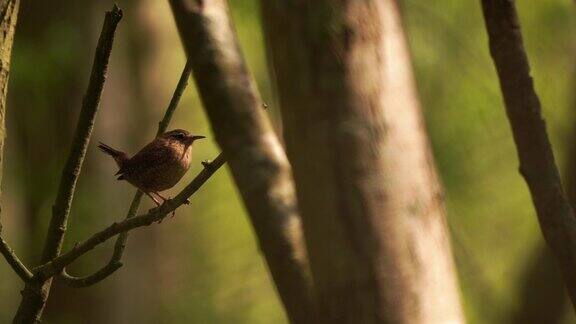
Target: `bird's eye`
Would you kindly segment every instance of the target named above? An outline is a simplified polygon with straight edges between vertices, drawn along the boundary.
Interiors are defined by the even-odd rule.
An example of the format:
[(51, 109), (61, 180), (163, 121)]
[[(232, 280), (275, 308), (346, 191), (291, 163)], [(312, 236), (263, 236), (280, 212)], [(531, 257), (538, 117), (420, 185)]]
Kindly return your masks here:
[(181, 140), (185, 138), (185, 134), (181, 133), (177, 133), (172, 136), (176, 138), (176, 139), (180, 139)]

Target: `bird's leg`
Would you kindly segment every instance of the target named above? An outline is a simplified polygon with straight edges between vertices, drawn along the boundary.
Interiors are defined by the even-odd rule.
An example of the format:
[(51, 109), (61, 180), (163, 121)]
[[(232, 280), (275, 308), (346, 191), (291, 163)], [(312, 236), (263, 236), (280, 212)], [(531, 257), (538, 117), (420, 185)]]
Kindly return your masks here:
[[(165, 199), (156, 193), (156, 195), (157, 195), (164, 200), (164, 202), (160, 203), (155, 196), (154, 196), (151, 194), (155, 192), (145, 192), (145, 194), (151, 198), (155, 203), (158, 206), (155, 208), (153, 208), (148, 211), (151, 212), (152, 212), (162, 206), (162, 204), (165, 203), (165, 201)], [(159, 224), (161, 223), (163, 219), (159, 219), (157, 223)]]
[(204, 168), (209, 169), (211, 166), (213, 161), (209, 160), (205, 160), (200, 163), (202, 164)]
[[(161, 195), (157, 192), (152, 192), (163, 200), (163, 203), (161, 204), (165, 204), (169, 199), (170, 201), (170, 198), (166, 198)], [(175, 215), (175, 210), (173, 210), (171, 214), (171, 217), (174, 217)]]
[[(157, 206), (158, 207), (153, 208), (149, 210), (149, 213), (153, 212), (157, 209), (161, 207), (162, 204), (157, 200), (157, 198), (152, 195), (151, 192), (145, 192), (145, 194), (151, 198)], [(158, 225), (159, 224), (161, 223), (163, 219), (162, 218), (157, 221)]]
[(152, 193), (146, 192), (144, 193), (151, 198), (158, 207), (162, 206), (161, 205), (161, 203), (152, 195), (150, 194)]
[(166, 198), (161, 195), (157, 192), (151, 192), (153, 193), (157, 196), (163, 201), (162, 204), (166, 203), (166, 201), (167, 201), (171, 198)]
[[(170, 197), (166, 198), (161, 195), (157, 192), (154, 192), (157, 196), (161, 198), (164, 202), (165, 203), (166, 201), (171, 199)], [(189, 205), (190, 203), (189, 199), (185, 199), (184, 204)]]

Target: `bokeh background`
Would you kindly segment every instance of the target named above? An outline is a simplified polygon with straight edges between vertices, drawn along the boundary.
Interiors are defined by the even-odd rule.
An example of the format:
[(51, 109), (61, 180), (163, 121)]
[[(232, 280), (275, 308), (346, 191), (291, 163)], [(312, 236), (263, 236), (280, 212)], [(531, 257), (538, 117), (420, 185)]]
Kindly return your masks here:
[[(479, 1), (439, 0), (435, 1), (401, 0), (401, 4), (429, 132), (445, 188), (450, 229), (467, 318), (470, 323), (570, 323), (576, 320), (568, 304), (555, 265), (545, 249), (526, 187), (517, 171), (517, 159), (487, 45)], [(191, 205), (178, 210), (176, 217), (153, 226), (131, 232), (122, 269), (107, 280), (90, 288), (74, 289), (55, 284), (43, 323), (287, 323), (263, 262), (242, 205), (227, 170), (221, 170), (193, 197)], [(80, 107), (104, 13), (112, 1), (23, 1), (16, 32), (9, 88), (7, 153), (2, 198), (2, 217), (5, 235), (28, 265), (38, 261), (60, 175)], [(186, 60), (166, 0), (116, 1), (125, 13), (118, 31), (96, 127), (75, 198), (67, 238), (67, 248), (114, 221), (124, 217), (135, 189), (114, 179), (115, 166), (111, 159), (99, 153), (94, 145), (98, 140), (132, 153), (152, 139)], [(576, 4), (571, 0), (517, 2), (536, 87), (541, 99), (558, 160), (571, 193), (576, 183)], [(268, 77), (257, 0), (232, 0), (230, 5), (243, 50), (274, 120), (279, 121)], [(201, 169), (200, 161), (213, 158), (219, 153), (191, 82), (171, 125), (210, 137), (194, 147), (194, 166), (178, 187), (170, 191), (173, 195)], [(9, 323), (19, 302), (21, 282), (2, 259), (0, 263), (0, 323)], [(72, 274), (85, 275), (103, 265), (111, 252), (111, 242), (80, 259), (69, 269)], [(149, 200), (140, 209), (151, 208)]]

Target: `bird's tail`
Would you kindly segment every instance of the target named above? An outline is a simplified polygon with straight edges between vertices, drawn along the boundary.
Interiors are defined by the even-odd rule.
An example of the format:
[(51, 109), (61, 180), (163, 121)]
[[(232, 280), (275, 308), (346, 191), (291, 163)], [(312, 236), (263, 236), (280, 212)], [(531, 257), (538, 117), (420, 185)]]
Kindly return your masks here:
[(98, 148), (103, 152), (111, 156), (115, 161), (120, 168), (122, 168), (122, 167), (129, 158), (128, 157), (124, 152), (117, 150), (101, 142), (99, 142)]

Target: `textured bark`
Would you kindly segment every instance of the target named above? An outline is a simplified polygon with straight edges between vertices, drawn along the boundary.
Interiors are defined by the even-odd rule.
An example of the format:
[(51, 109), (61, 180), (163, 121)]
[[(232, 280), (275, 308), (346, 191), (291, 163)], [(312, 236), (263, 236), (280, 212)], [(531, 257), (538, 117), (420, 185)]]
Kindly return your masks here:
[(482, 0), (482, 7), (489, 38), (490, 51), (497, 71), (508, 117), (516, 146), (520, 164), (519, 169), (529, 188), (544, 238), (559, 262), (572, 303), (576, 307), (576, 218), (563, 189), (544, 121), (542, 115), (540, 102), (534, 88), (527, 56), (525, 51), (514, 0)]
[(445, 220), (442, 194), (426, 134), (413, 78), (410, 58), (396, 2), (392, 0), (364, 1), (292, 1), (262, 0), (262, 9), (270, 59), (276, 74), (289, 160), (292, 164), (312, 273), (324, 323), (458, 323), (463, 321), (456, 278)]
[[(19, 0), (5, 0), (0, 2), (0, 32), (0, 124), (0, 185), (2, 181), (4, 158), (4, 142), (6, 135), (5, 121), (8, 84), (13, 41), (17, 21), (19, 6)], [(31, 276), (30, 272), (18, 258), (13, 250), (9, 247), (7, 242), (0, 236), (0, 253), (4, 256), (10, 265), (24, 281), (28, 280)], [(0, 221), (0, 235), (2, 231), (2, 225)]]
[(248, 71), (237, 42), (236, 36), (230, 21), (227, 3), (223, 0), (200, 1), (172, 0), (170, 2), (187, 55), (192, 64), (193, 76), (216, 139), (226, 158), (253, 225), (255, 232), (289, 319), (295, 323), (313, 322), (313, 306), (307, 267), (303, 253), (303, 243), (300, 237), (300, 226), (290, 166), (284, 152), (267, 119), (253, 80)]
[[(521, 296), (519, 307), (511, 315), (510, 323), (522, 324), (528, 322), (558, 324), (566, 322), (566, 315), (571, 307), (558, 266), (554, 262), (554, 258), (549, 248), (542, 243), (535, 248), (533, 263), (528, 266), (522, 279)], [(576, 94), (572, 93), (569, 117), (572, 124), (564, 149), (566, 153), (565, 157), (564, 187), (569, 200), (572, 206), (576, 206)], [(576, 90), (576, 60), (571, 73), (571, 88)], [(574, 313), (570, 314), (572, 322), (576, 320)]]
[(4, 0), (0, 2), (1, 17), (0, 26), (0, 112), (0, 184), (2, 179), (2, 172), (4, 145), (4, 140), (6, 136), (5, 125), (6, 103), (12, 48), (17, 19), (20, 0)]

